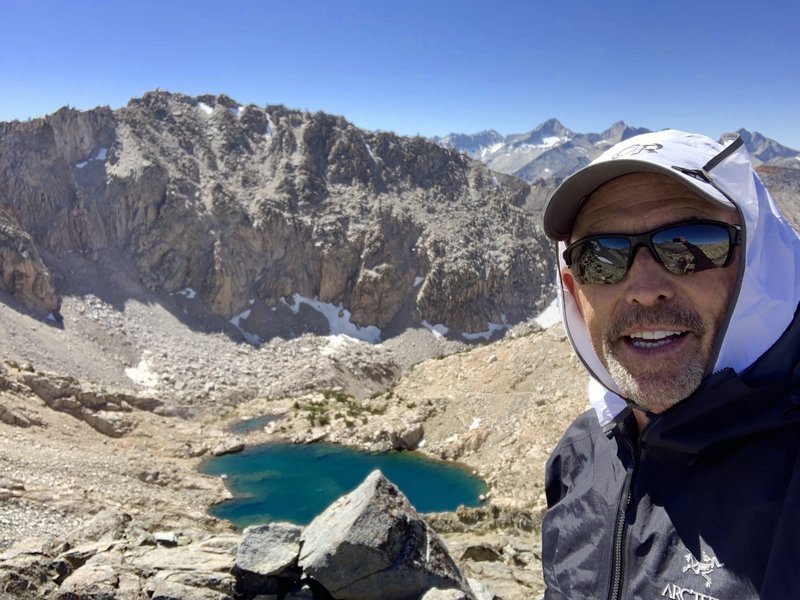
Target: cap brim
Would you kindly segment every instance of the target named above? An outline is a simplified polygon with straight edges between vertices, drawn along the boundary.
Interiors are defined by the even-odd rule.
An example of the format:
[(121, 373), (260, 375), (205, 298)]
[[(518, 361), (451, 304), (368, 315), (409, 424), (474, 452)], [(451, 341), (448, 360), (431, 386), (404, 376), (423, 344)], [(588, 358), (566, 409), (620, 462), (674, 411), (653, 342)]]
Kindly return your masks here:
[(709, 183), (694, 178), (679, 171), (652, 162), (632, 159), (618, 159), (591, 164), (564, 180), (549, 199), (544, 212), (543, 223), (545, 234), (554, 241), (565, 241), (569, 239), (575, 219), (588, 197), (602, 185), (620, 176), (641, 172), (661, 173), (671, 177), (714, 204), (729, 208), (734, 206), (724, 196)]

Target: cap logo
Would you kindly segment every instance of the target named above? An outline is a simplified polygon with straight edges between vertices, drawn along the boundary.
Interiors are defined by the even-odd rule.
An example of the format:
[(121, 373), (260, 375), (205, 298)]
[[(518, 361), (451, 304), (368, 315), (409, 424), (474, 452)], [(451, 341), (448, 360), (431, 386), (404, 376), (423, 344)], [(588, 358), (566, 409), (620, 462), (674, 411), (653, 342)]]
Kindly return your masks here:
[(635, 144), (625, 147), (615, 154), (612, 158), (613, 159), (629, 156), (634, 156), (643, 152), (648, 153), (656, 153), (663, 148), (663, 145), (658, 143), (651, 143), (647, 144)]

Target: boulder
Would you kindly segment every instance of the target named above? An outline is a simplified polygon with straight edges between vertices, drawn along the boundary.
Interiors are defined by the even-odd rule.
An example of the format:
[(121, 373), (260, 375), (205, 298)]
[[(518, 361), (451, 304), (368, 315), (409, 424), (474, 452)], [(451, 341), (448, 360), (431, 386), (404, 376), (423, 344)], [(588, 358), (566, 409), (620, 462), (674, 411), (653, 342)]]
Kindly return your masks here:
[(136, 422), (124, 417), (119, 413), (104, 411), (100, 411), (94, 412), (83, 409), (80, 413), (80, 417), (95, 430), (104, 435), (115, 438), (121, 437), (134, 429), (136, 425)]
[(44, 591), (50, 592), (54, 589), (53, 580), (55, 574), (51, 568), (49, 557), (41, 552), (45, 548), (39, 547), (22, 546), (18, 543), (11, 549), (4, 552), (0, 557), (0, 589), (4, 595), (0, 596), (5, 599), (7, 594), (9, 598), (36, 598), (41, 596)]
[(408, 424), (393, 433), (392, 440), (393, 448), (397, 450), (414, 450), (418, 448), (424, 436), (424, 428), (422, 424), (418, 423)]
[(153, 591), (151, 600), (233, 600), (235, 594), (236, 582), (234, 576), (228, 573), (211, 572), (165, 571), (160, 571), (152, 579), (150, 586)]
[(59, 589), (58, 600), (114, 600), (118, 598), (117, 592), (120, 581), (119, 575), (111, 565), (99, 565), (87, 564), (77, 570), (64, 580)]
[(480, 544), (469, 545), (464, 551), (461, 558), (463, 560), (470, 560), (478, 562), (495, 562), (503, 560), (502, 551), (489, 544), (479, 543)]
[(0, 421), (11, 426), (26, 428), (36, 425), (37, 426), (41, 426), (42, 422), (37, 419), (26, 414), (21, 410), (2, 405), (0, 405)]
[(274, 575), (279, 576), (286, 572), (296, 569), (300, 545), (301, 527), (288, 523), (271, 523), (266, 525), (250, 526), (244, 530), (241, 542), (237, 549), (235, 563), (235, 570), (249, 572), (267, 576)]
[(82, 525), (69, 533), (67, 540), (76, 541), (81, 544), (89, 542), (108, 542), (122, 539), (125, 536), (127, 528), (132, 520), (130, 514), (113, 508), (106, 508), (101, 510)]
[(257, 594), (277, 594), (290, 586), (292, 581), (299, 580), (298, 556), (300, 549), (301, 527), (288, 523), (272, 523), (264, 525), (250, 526), (244, 530), (241, 542), (237, 548), (235, 562), (232, 572), (236, 575), (239, 587), (239, 593), (247, 597)]
[(212, 450), (212, 454), (217, 457), (223, 455), (241, 452), (245, 448), (245, 444), (240, 439), (229, 439), (231, 440), (226, 440), (220, 443)]
[(394, 600), (417, 599), (432, 588), (461, 590), (468, 599), (475, 600), (466, 580), (439, 537), (420, 517), (401, 492), (378, 471), (373, 471), (357, 489), (337, 500), (307, 527), (301, 537), (302, 546), (299, 563), (304, 572), (322, 584), (335, 598), (343, 600)]

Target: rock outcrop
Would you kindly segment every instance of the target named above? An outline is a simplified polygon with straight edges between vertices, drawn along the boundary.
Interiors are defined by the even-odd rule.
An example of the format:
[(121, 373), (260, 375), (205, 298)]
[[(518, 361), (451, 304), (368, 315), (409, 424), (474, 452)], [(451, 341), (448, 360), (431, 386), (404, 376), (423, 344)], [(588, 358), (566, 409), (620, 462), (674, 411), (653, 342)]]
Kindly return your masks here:
[(151, 289), (172, 293), (191, 288), (217, 314), (229, 319), (256, 305), (269, 309), (297, 294), (349, 310), (352, 323), (386, 328), (410, 316), (469, 332), (487, 331), (489, 324), (524, 319), (543, 308), (553, 276), (551, 252), (533, 219), (522, 210), (531, 191), (523, 181), (490, 172), (483, 164), (422, 139), (359, 130), (340, 117), (295, 111), (279, 106), (241, 106), (226, 96), (193, 97), (154, 91), (116, 111), (100, 108), (85, 113), (66, 108), (44, 119), (0, 124), (0, 206), (19, 228), (13, 238), (0, 236), (0, 256), (17, 266), (0, 268), (0, 284), (28, 304), (50, 310), (58, 308), (52, 282), (34, 252), (26, 252), (31, 262), (22, 264), (19, 240), (53, 253), (78, 253), (93, 259), (102, 250), (122, 251)]
[[(43, 400), (47, 406), (57, 411), (65, 412), (85, 422), (97, 431), (110, 437), (120, 437), (132, 431), (136, 423), (124, 416), (135, 409), (151, 411), (158, 411), (164, 408), (164, 403), (156, 399), (119, 391), (109, 391), (94, 385), (82, 383), (71, 377), (58, 376), (39, 373), (23, 373), (21, 377), (23, 383), (34, 394)], [(30, 425), (29, 419), (17, 412), (0, 409), (0, 420), (22, 426)]]
[(50, 272), (44, 263), (30, 235), (20, 229), (4, 206), (3, 199), (0, 197), (0, 290), (10, 294), (26, 307), (42, 315), (52, 314), (58, 311), (61, 299), (56, 295), (54, 282)]
[(356, 490), (338, 500), (311, 523), (302, 534), (299, 564), (303, 570), (320, 583), (336, 598), (347, 600), (410, 600), (419, 597), (431, 588), (448, 589), (453, 588), (469, 593), (468, 584), (440, 538), (418, 515), (399, 490), (378, 471), (373, 471)]
[(45, 537), (24, 539), (0, 555), (0, 586), (6, 599), (133, 600), (152, 599), (252, 600), (259, 598), (326, 600), (416, 600), (422, 597), (473, 600), (492, 597), (479, 582), (472, 583), (482, 591), (477, 597), (439, 537), (423, 521), (396, 487), (375, 471), (357, 489), (334, 503), (305, 529), (284, 522), (248, 527), (241, 536), (231, 533), (216, 533), (190, 526), (170, 531), (159, 530), (120, 511), (106, 509), (61, 540)]

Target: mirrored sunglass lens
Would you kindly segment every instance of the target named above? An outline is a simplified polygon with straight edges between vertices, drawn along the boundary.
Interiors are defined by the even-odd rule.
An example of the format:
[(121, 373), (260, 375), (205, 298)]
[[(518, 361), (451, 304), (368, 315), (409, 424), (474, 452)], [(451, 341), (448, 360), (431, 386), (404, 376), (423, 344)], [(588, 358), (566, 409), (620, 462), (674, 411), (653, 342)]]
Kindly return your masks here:
[(671, 228), (654, 234), (652, 238), (652, 243), (665, 267), (671, 272), (677, 274), (687, 274), (711, 268), (724, 266), (730, 250), (730, 239), (727, 229), (720, 225), (706, 224), (698, 224)]
[(574, 248), (572, 252), (572, 269), (579, 283), (616, 283), (624, 277), (627, 267), (630, 250), (630, 245), (627, 239), (623, 238), (608, 237), (586, 240)]

